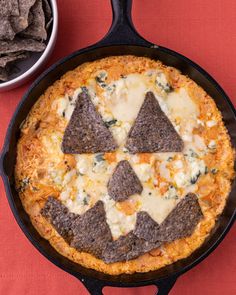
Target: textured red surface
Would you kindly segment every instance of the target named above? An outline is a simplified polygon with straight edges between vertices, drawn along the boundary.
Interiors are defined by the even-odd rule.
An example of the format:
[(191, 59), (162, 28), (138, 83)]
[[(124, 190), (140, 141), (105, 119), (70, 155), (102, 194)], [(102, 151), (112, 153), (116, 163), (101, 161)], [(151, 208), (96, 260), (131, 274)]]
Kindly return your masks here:
[[(235, 81), (236, 73), (236, 56), (235, 52), (236, 44), (236, 0), (230, 0), (180, 0), (176, 1), (170, 0), (134, 0), (133, 15), (134, 22), (139, 32), (147, 39), (157, 44), (163, 45), (182, 53), (202, 66), (220, 83), (236, 106), (236, 85)], [(69, 295), (79, 294), (84, 295), (88, 293), (81, 283), (73, 277), (59, 269), (44, 258), (29, 242), (19, 228), (15, 221), (7, 203), (3, 186), (0, 180), (0, 219), (0, 294), (7, 295), (42, 295), (46, 294)], [(54, 53), (47, 66), (75, 50), (92, 44), (100, 39), (108, 30), (111, 20), (111, 12), (109, 0), (58, 0), (59, 12), (59, 32), (58, 39)], [(236, 245), (235, 241), (236, 227), (234, 226), (219, 247), (204, 261), (199, 265), (179, 278), (170, 295), (219, 294), (231, 295), (236, 294), (236, 285), (235, 281), (236, 269)], [(15, 90), (0, 94), (0, 147), (2, 146), (7, 126), (14, 111), (23, 94), (30, 84), (30, 83)], [(110, 294), (143, 295), (154, 293), (155, 287), (151, 286), (142, 288), (130, 289), (106, 288), (104, 292), (106, 295)]]

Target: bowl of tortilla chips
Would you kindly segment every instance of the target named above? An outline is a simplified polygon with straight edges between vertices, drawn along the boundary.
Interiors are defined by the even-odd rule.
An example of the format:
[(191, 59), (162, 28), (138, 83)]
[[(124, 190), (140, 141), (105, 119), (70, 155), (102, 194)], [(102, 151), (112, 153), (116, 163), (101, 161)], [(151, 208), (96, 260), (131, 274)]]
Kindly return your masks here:
[(4, 91), (12, 89), (23, 84), (45, 64), (53, 50), (56, 41), (58, 25), (58, 14), (56, 0), (0, 0), (0, 91)]

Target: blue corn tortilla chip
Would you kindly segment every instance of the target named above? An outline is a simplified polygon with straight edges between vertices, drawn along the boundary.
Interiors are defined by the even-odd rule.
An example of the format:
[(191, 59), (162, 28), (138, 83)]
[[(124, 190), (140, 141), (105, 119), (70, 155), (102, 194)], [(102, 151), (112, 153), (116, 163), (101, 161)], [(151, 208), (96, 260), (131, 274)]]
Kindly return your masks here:
[(29, 54), (26, 52), (16, 52), (18, 53), (7, 54), (9, 55), (0, 56), (0, 67), (5, 67), (9, 64), (13, 62), (18, 61), (22, 59), (28, 58)]
[(32, 13), (32, 20), (28, 27), (20, 33), (20, 35), (29, 38), (39, 40), (46, 40), (47, 38), (47, 33), (45, 27), (45, 18), (43, 9), (42, 4), (42, 0), (37, 0), (33, 6), (32, 7), (30, 13)]
[(143, 211), (137, 213), (137, 217), (135, 229), (134, 228), (134, 233), (137, 237), (148, 241), (155, 242), (158, 240), (157, 238), (159, 231), (160, 227), (158, 223), (153, 220), (147, 212)]
[(169, 242), (185, 237), (190, 236), (193, 232), (196, 226), (202, 218), (203, 216), (198, 200), (197, 196), (193, 193), (189, 193), (181, 200), (160, 225), (151, 218), (148, 213), (144, 212), (139, 212), (137, 215), (137, 220), (136, 227), (134, 233), (140, 238), (153, 242), (159, 241), (164, 242)]
[(19, 11), (18, 0), (0, 0), (0, 18), (2, 17), (17, 16), (19, 15)]
[(143, 105), (142, 105), (134, 124), (129, 132), (127, 140), (126, 145), (127, 150), (131, 153), (141, 153), (164, 152), (181, 152), (183, 148), (183, 142), (170, 121), (161, 109), (157, 100), (152, 92), (147, 92)]
[(151, 242), (138, 238), (132, 231), (127, 234), (127, 235), (119, 237), (118, 239), (107, 244), (107, 246), (104, 250), (102, 254), (102, 259), (107, 263), (112, 263), (122, 261), (126, 261), (137, 258), (137, 257), (154, 249), (158, 248), (161, 244), (160, 242)]
[(108, 243), (112, 241), (112, 237), (110, 229), (106, 221), (106, 216), (103, 203), (102, 201), (98, 201), (93, 207), (81, 215), (70, 213), (66, 206), (65, 206), (59, 201), (53, 197), (49, 197), (44, 206), (41, 210), (41, 214), (54, 226), (57, 231), (65, 240), (71, 246), (75, 248), (80, 251), (91, 253), (97, 257), (101, 257), (102, 252)]
[(29, 23), (28, 18), (31, 7), (35, 4), (36, 0), (20, 0), (18, 1), (19, 5), (19, 15), (17, 16), (11, 16), (10, 19), (11, 24), (15, 33), (18, 33), (22, 31), (28, 27)]
[(156, 238), (160, 241), (166, 241), (168, 242), (185, 237), (190, 236), (199, 222), (203, 218), (203, 214), (200, 207), (197, 196), (193, 193), (189, 193), (181, 200), (160, 225), (159, 230), (157, 233)]
[(0, 40), (13, 40), (15, 36), (15, 34), (14, 30), (13, 30), (8, 18), (9, 17), (0, 17)]
[(118, 163), (109, 181), (107, 186), (108, 190), (108, 194), (116, 201), (118, 202), (123, 201), (129, 198), (129, 196), (136, 194), (141, 194), (143, 188), (141, 183), (131, 166), (127, 160), (123, 160)]
[(84, 92), (79, 94), (77, 99), (75, 108), (68, 124), (64, 133), (62, 145), (62, 151), (67, 154), (99, 153), (104, 152), (110, 152), (115, 150), (117, 146), (113, 138), (111, 133), (104, 123), (100, 114), (96, 110), (88, 94)]
[(92, 254), (100, 258), (103, 251), (107, 244), (112, 241), (112, 235), (109, 226), (106, 221), (106, 215), (103, 202), (99, 200), (94, 206), (78, 218), (75, 221), (73, 225), (73, 231), (74, 237), (70, 245), (78, 250), (87, 252)]
[(8, 0), (8, 2), (12, 3), (11, 4), (11, 16), (18, 16), (19, 14), (19, 5), (18, 0)]
[(72, 239), (73, 239), (74, 234), (73, 233), (72, 227), (75, 220), (78, 216), (76, 214), (69, 212), (68, 208), (65, 206), (59, 201), (53, 197), (50, 196), (47, 200), (44, 207), (41, 209), (41, 213), (55, 228), (60, 235), (70, 244)]
[(1, 68), (0, 66), (0, 82), (4, 82), (8, 80), (8, 73), (6, 69), (5, 68)]
[(10, 41), (0, 41), (0, 55), (5, 54), (22, 51), (39, 52), (43, 51), (45, 49), (46, 45), (42, 43), (35, 40), (15, 38), (14, 40)]

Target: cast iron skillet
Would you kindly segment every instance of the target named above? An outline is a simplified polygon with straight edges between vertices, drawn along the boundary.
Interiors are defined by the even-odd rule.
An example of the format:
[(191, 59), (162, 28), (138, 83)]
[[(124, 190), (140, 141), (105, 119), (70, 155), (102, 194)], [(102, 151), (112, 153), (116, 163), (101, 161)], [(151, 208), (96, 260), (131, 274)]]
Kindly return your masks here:
[(232, 225), (236, 215), (236, 200), (235, 195), (236, 191), (236, 187), (234, 183), (225, 208), (216, 225), (209, 237), (200, 248), (187, 258), (165, 267), (159, 270), (146, 273), (139, 273), (128, 275), (111, 276), (89, 269), (87, 269), (71, 261), (59, 254), (46, 240), (41, 237), (32, 225), (28, 216), (24, 210), (14, 186), (14, 168), (16, 156), (16, 145), (20, 134), (19, 127), (38, 98), (44, 91), (65, 73), (83, 63), (109, 56), (132, 54), (138, 56), (146, 56), (155, 59), (161, 60), (164, 64), (176, 67), (200, 85), (214, 98), (218, 108), (222, 112), (225, 124), (229, 132), (233, 146), (236, 146), (236, 114), (233, 106), (229, 99), (223, 90), (212, 77), (196, 64), (187, 58), (169, 49), (155, 45), (145, 40), (136, 32), (131, 19), (131, 10), (132, 0), (112, 0), (113, 20), (112, 25), (108, 33), (101, 41), (94, 45), (71, 54), (53, 65), (36, 80), (24, 96), (16, 110), (8, 129), (0, 162), (1, 172), (10, 206), (19, 225), (27, 237), (38, 250), (53, 263), (59, 267), (82, 281), (91, 294), (96, 295), (102, 294), (102, 288), (106, 286), (129, 287), (150, 285), (155, 284), (158, 288), (158, 294), (167, 294), (173, 286), (177, 278), (182, 274), (196, 265), (210, 254), (218, 245), (222, 240)]

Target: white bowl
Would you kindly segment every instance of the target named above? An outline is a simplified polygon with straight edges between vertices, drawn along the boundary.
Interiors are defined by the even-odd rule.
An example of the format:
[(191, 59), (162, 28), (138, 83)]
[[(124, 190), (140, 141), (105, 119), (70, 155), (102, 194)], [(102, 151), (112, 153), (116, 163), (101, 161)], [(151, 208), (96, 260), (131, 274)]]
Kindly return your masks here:
[(46, 62), (50, 56), (54, 48), (56, 41), (58, 29), (58, 12), (56, 0), (50, 0), (52, 11), (52, 15), (53, 17), (51, 33), (48, 42), (44, 51), (38, 53), (34, 53), (27, 59), (21, 61), (17, 63), (18, 72), (12, 75), (12, 79), (8, 81), (0, 83), (0, 92), (7, 91), (22, 85), (28, 81), (34, 74), (40, 70), (40, 69)]

